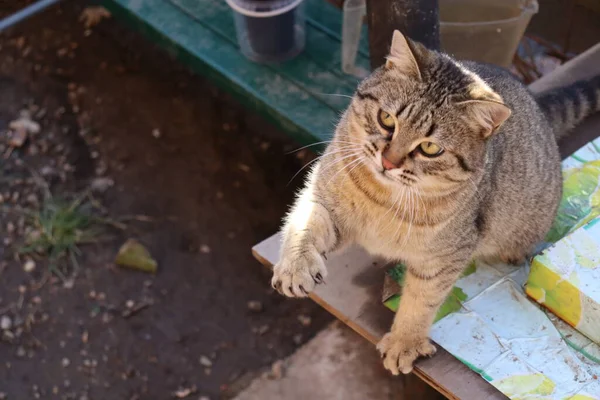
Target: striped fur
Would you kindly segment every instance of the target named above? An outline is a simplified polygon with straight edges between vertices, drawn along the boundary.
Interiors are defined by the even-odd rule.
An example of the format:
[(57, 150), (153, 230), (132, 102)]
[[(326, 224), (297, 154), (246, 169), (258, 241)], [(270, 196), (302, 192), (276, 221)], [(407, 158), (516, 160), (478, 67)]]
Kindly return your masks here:
[[(429, 329), (439, 307), (472, 257), (491, 260), (520, 261), (526, 258), (550, 228), (561, 197), (562, 180), (557, 143), (548, 119), (528, 89), (505, 70), (475, 63), (459, 63), (446, 55), (431, 51), (395, 33), (388, 62), (359, 84), (350, 106), (339, 120), (334, 138), (314, 168), (285, 221), (280, 261), (274, 267), (272, 286), (289, 297), (304, 297), (327, 277), (324, 255), (355, 242), (373, 254), (406, 264), (407, 272), (402, 300), (390, 331), (378, 345), (385, 367), (395, 374), (410, 372), (416, 357), (432, 354), (435, 350), (428, 340)], [(433, 156), (420, 150), (426, 141), (435, 144), (442, 149)], [(539, 100), (545, 110), (556, 104), (549, 94)], [(394, 121), (393, 129), (382, 124), (381, 112)], [(583, 111), (570, 112), (580, 118)], [(561, 113), (558, 107), (549, 114)]]
[(559, 139), (567, 135), (573, 128), (587, 117), (595, 113), (600, 111), (600, 75), (588, 80), (581, 80), (569, 86), (552, 90), (542, 93), (538, 97), (538, 101), (542, 110), (545, 114), (554, 130), (556, 138)]

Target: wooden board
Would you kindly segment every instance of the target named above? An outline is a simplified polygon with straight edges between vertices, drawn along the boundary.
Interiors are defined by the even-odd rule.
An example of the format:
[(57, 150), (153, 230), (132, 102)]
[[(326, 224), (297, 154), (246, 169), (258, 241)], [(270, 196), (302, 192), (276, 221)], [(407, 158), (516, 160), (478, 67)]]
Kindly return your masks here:
[[(353, 94), (359, 79), (341, 72), (341, 33), (342, 13), (335, 6), (322, 0), (306, 0), (306, 49), (296, 58), (285, 63), (262, 65), (249, 61), (239, 51), (232, 11), (224, 0), (102, 0), (103, 4), (118, 18), (139, 30), (170, 53), (223, 89), (231, 93), (250, 109), (262, 115), (302, 144), (310, 144), (328, 139), (332, 135), (334, 125), (340, 113), (349, 103), (348, 96)], [(364, 28), (357, 60), (358, 67), (369, 70), (367, 35)]]
[[(382, 305), (381, 292), (386, 265), (358, 248), (352, 248), (342, 253), (330, 256), (326, 262), (329, 274), (326, 285), (321, 285), (309, 296), (315, 301), (361, 335), (374, 344), (388, 331), (394, 314)], [(415, 374), (445, 396), (451, 399), (506, 399), (506, 397), (478, 375), (439, 346), (435, 356), (429, 359), (420, 359), (415, 366)], [(252, 250), (255, 257), (263, 264), (270, 267), (279, 260), (280, 235), (277, 234), (256, 245)]]

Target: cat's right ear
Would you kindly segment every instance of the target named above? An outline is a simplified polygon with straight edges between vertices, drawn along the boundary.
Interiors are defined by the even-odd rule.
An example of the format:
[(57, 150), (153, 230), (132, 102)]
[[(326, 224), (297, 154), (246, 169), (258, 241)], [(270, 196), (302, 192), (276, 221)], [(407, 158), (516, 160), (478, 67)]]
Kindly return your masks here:
[(469, 100), (457, 104), (465, 109), (472, 121), (477, 123), (481, 129), (481, 134), (484, 139), (486, 139), (498, 131), (500, 127), (510, 116), (512, 112), (504, 103), (494, 100)]
[(393, 34), (392, 42), (389, 55), (388, 55), (385, 66), (388, 69), (396, 68), (400, 70), (404, 73), (414, 78), (421, 79), (421, 75), (418, 63), (413, 48), (416, 44), (413, 43), (412, 46), (401, 32), (396, 29)]

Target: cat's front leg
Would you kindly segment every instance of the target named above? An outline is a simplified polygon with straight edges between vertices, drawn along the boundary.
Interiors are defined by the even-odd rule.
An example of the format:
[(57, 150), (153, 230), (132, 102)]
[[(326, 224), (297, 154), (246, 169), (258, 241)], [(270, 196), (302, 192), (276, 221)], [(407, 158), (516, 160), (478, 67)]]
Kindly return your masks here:
[(414, 361), (421, 356), (432, 356), (436, 350), (434, 345), (429, 341), (429, 332), (437, 311), (446, 298), (454, 284), (468, 263), (470, 256), (458, 256), (450, 263), (439, 262), (431, 264), (425, 269), (407, 268), (400, 304), (391, 329), (379, 343), (377, 347), (381, 354), (385, 368), (395, 375), (402, 373), (406, 374), (412, 371)]
[(332, 250), (339, 244), (340, 234), (328, 209), (316, 192), (317, 186), (312, 179), (300, 194), (286, 220), (282, 231), (283, 239), (280, 260), (274, 267), (272, 282), (272, 286), (281, 293), (289, 297), (305, 297), (313, 290), (316, 284), (322, 283), (327, 275), (324, 259), (325, 254)]

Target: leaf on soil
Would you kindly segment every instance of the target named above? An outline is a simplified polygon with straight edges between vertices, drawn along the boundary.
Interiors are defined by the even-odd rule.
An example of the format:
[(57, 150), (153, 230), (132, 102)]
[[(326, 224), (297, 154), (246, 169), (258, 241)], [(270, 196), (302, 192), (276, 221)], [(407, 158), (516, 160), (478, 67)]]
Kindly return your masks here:
[(0, 319), (0, 329), (3, 330), (10, 330), (13, 324), (11, 318), (5, 315), (3, 315)]
[(27, 133), (32, 134), (36, 134), (40, 132), (40, 126), (37, 122), (32, 120), (28, 115), (22, 115), (19, 119), (14, 120), (9, 123), (9, 128), (14, 131), (23, 130)]
[(28, 116), (24, 115), (18, 119), (14, 120), (9, 123), (10, 137), (8, 143), (10, 147), (15, 148), (20, 148), (24, 145), (28, 138), (29, 134), (35, 134), (39, 133), (40, 129), (40, 125), (36, 122), (30, 119)]
[(205, 367), (211, 367), (212, 365), (212, 361), (207, 357), (203, 355), (199, 357), (199, 363)]
[(250, 311), (256, 312), (260, 312), (263, 310), (263, 306), (261, 302), (256, 300), (250, 300), (252, 301), (248, 301), (247, 306)]
[(114, 181), (110, 178), (104, 177), (100, 177), (92, 180), (90, 184), (90, 189), (94, 192), (104, 193), (105, 192), (114, 185)]
[(110, 18), (111, 16), (110, 12), (102, 6), (90, 6), (85, 8), (82, 12), (80, 16), (80, 21), (84, 22), (84, 26), (88, 29), (96, 25), (106, 18)]
[(279, 380), (284, 376), (284, 363), (282, 360), (278, 360), (272, 364), (271, 370), (268, 375), (268, 379)]
[(23, 266), (23, 269), (24, 271), (29, 273), (34, 271), (36, 267), (36, 263), (32, 260), (27, 260)]
[(186, 398), (192, 394), (197, 392), (197, 390), (196, 386), (192, 386), (191, 388), (181, 388), (177, 390), (174, 394), (175, 398), (182, 399)]
[(8, 142), (9, 146), (15, 148), (19, 148), (23, 146), (27, 139), (28, 135), (27, 131), (24, 129), (16, 129), (11, 131), (11, 135), (9, 140)]
[(134, 239), (130, 239), (120, 248), (115, 261), (117, 265), (145, 272), (155, 273), (157, 269), (157, 263), (151, 256), (148, 250), (140, 243)]

